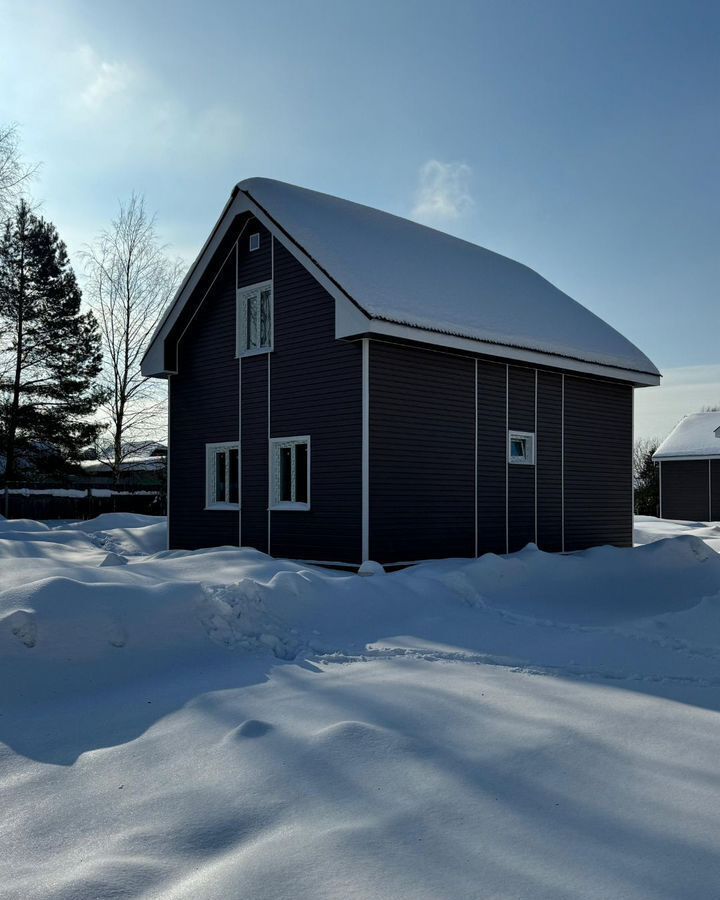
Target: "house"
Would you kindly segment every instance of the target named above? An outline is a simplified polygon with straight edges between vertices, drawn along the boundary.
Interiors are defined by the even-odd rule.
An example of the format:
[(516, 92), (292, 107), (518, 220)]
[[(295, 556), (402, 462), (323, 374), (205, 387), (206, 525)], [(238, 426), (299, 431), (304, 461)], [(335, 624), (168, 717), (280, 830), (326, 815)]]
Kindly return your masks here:
[[(167, 451), (166, 445), (156, 442), (138, 442), (136, 446), (130, 443), (123, 446), (124, 455), (120, 463), (118, 483), (127, 486), (159, 486), (164, 483)], [(112, 462), (112, 448), (105, 448), (98, 454), (94, 454), (94, 458), (80, 460), (83, 483), (94, 482), (105, 484), (113, 481)]]
[(650, 360), (618, 332), (526, 266), (462, 240), (375, 209), (273, 180), (254, 178), (238, 184), (155, 333), (143, 361), (144, 374), (169, 379), (169, 545), (175, 549), (238, 543), (293, 559), (356, 565), (369, 558), (388, 563), (516, 550), (533, 541), (545, 550), (566, 551), (607, 543), (625, 547), (632, 542), (633, 388), (659, 384), (659, 373)]
[(697, 413), (685, 416), (658, 448), (653, 457), (659, 471), (660, 517), (670, 519), (712, 521), (720, 521), (720, 411)]

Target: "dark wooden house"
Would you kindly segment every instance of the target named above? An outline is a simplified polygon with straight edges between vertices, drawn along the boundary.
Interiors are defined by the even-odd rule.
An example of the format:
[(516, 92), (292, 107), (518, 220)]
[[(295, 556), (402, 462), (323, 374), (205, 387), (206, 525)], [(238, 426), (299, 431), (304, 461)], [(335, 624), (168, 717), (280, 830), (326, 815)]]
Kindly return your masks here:
[(549, 551), (568, 551), (605, 543), (632, 544), (633, 388), (660, 382), (652, 362), (614, 329), (524, 265), (459, 239), (375, 209), (265, 178), (239, 183), (162, 321), (142, 362), (145, 374), (169, 379), (169, 544), (176, 549), (228, 544), (252, 546), (276, 556), (355, 565), (369, 558), (387, 563), (515, 551), (532, 541)]
[(683, 418), (658, 448), (653, 458), (659, 468), (660, 518), (683, 520), (720, 521), (720, 412), (703, 412), (689, 415)]

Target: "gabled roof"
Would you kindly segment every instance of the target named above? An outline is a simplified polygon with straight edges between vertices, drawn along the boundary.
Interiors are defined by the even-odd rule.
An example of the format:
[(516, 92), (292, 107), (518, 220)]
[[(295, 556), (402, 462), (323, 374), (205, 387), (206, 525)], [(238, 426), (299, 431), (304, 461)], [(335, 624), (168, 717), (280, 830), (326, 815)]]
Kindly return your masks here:
[[(562, 359), (575, 361), (571, 368), (609, 375), (642, 384), (658, 384), (659, 372), (650, 360), (620, 333), (525, 265), (463, 240), (376, 209), (270, 179), (252, 178), (239, 183), (216, 228), (216, 233), (238, 204), (252, 211), (316, 275), (336, 299), (354, 307), (354, 324), (342, 333), (383, 333), (449, 346), (455, 338), (466, 348), (503, 357), (524, 358), (517, 351), (530, 352), (532, 361), (562, 366)], [(193, 268), (207, 264), (208, 242)], [(153, 341), (162, 337), (164, 321)], [(185, 283), (175, 299), (181, 302)]]
[(703, 458), (720, 458), (720, 411), (697, 413), (688, 415), (681, 420), (667, 438), (662, 442), (653, 456), (655, 460)]

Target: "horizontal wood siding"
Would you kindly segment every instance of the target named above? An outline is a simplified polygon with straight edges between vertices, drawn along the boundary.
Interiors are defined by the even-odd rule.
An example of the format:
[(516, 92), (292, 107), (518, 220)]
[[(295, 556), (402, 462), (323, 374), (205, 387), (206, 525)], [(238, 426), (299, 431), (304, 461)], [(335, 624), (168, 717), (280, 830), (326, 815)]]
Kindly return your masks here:
[[(514, 552), (535, 541), (535, 466), (509, 464), (508, 469), (509, 482), (508, 489), (508, 532), (510, 552)], [(508, 415), (509, 429), (535, 433), (535, 369), (508, 366)]]
[(478, 360), (477, 365), (477, 503), (478, 517), (477, 526), (479, 555), (487, 552), (506, 553), (506, 481), (507, 475), (506, 378), (507, 366)]
[(711, 521), (720, 521), (720, 459), (711, 460)]
[(238, 440), (238, 364), (235, 358), (235, 259), (231, 254), (197, 315), (192, 321), (178, 347), (178, 374), (172, 375), (169, 424), (170, 461), (169, 480), (169, 544), (171, 548), (193, 549), (228, 544), (237, 545), (239, 538), (239, 513), (235, 510), (205, 510), (206, 443)]
[[(268, 553), (268, 354), (241, 357), (240, 388), (242, 399), (241, 444), (241, 541), (243, 546), (250, 546)], [(254, 219), (246, 228), (239, 247), (237, 280), (238, 288), (271, 279), (272, 275), (272, 236)], [(249, 235), (253, 233), (260, 233), (260, 247), (254, 251), (249, 251)]]
[(570, 551), (602, 544), (632, 546), (632, 388), (626, 385), (565, 375), (564, 444), (565, 506), (565, 550)]
[(369, 480), (370, 556), (382, 562), (404, 561), (427, 558), (474, 555), (475, 407), (474, 359), (370, 341), (369, 378), (370, 414), (370, 465)]
[(362, 346), (358, 343), (335, 340), (334, 300), (283, 246), (276, 241), (274, 263), (274, 299), (275, 317), (274, 350), (270, 361), (271, 383), (271, 437), (311, 436), (311, 509), (307, 511), (272, 511), (271, 516), (271, 551), (273, 555), (324, 561), (361, 562), (362, 420)]
[(538, 371), (536, 467), (537, 466), (538, 539), (539, 548), (550, 553), (562, 550), (562, 374)]
[(662, 516), (667, 519), (696, 520), (704, 521), (710, 519), (708, 460), (690, 460), (686, 461), (662, 461)]

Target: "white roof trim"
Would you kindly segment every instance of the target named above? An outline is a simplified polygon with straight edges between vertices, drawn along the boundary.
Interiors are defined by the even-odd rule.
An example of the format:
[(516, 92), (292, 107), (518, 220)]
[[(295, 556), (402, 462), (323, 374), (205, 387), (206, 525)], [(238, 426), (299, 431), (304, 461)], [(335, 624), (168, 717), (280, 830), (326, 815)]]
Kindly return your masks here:
[[(466, 338), (376, 319), (368, 320), (367, 334), (431, 344), (435, 346), (495, 357), (502, 361), (513, 360), (527, 364), (553, 367), (585, 374), (605, 377), (630, 382), (636, 386), (651, 386), (660, 384), (660, 376), (650, 373), (644, 373), (542, 352), (470, 338)], [(338, 334), (336, 321), (336, 336), (347, 337), (359, 333), (348, 331)]]
[(544, 365), (571, 371), (626, 381), (638, 386), (659, 385), (659, 374), (638, 371), (541, 351), (460, 336), (371, 317), (358, 304), (282, 227), (241, 186), (236, 186), (213, 229), (187, 274), (154, 334), (142, 360), (142, 371), (145, 376), (163, 377), (172, 372), (164, 367), (164, 343), (235, 218), (243, 212), (251, 212), (268, 230), (310, 273), (335, 300), (336, 338), (344, 338), (375, 335), (412, 341), (536, 365)]
[(714, 455), (694, 455), (690, 454), (682, 455), (672, 455), (668, 456), (664, 455), (658, 456), (654, 453), (653, 460), (657, 462), (678, 461), (708, 461), (720, 459), (720, 454)]

